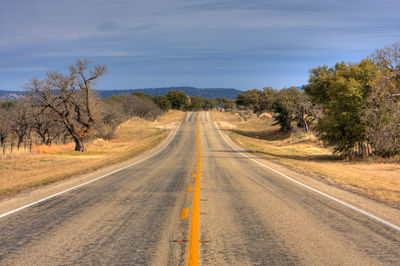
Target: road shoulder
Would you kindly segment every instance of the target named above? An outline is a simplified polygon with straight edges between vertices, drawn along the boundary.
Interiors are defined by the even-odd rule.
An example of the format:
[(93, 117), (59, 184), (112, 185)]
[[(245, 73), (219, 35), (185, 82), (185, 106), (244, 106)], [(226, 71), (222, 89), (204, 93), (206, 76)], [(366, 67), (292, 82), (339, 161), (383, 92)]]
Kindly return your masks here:
[[(247, 151), (246, 147), (239, 144), (228, 134), (224, 130), (220, 130), (221, 133), (230, 144), (244, 154), (255, 159), (259, 162), (280, 172), (304, 184), (347, 203), (398, 226), (400, 226), (400, 210), (386, 204), (343, 189), (337, 186), (322, 181), (315, 177), (300, 173), (277, 163), (272, 162), (266, 159), (258, 157)], [(215, 123), (220, 127), (219, 121)]]
[(6, 213), (31, 203), (80, 185), (102, 176), (103, 176), (140, 161), (156, 153), (165, 147), (174, 136), (180, 124), (179, 122), (169, 124), (170, 130), (167, 137), (166, 137), (156, 146), (130, 159), (106, 166), (92, 172), (60, 180), (60, 181), (43, 186), (30, 189), (30, 190), (4, 199), (0, 201), (0, 214)]

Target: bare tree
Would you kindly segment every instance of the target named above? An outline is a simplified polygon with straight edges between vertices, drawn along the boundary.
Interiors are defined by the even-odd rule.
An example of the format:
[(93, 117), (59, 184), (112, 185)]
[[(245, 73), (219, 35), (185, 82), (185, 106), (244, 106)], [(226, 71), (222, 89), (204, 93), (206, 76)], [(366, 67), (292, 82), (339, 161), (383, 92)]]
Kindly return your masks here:
[(162, 114), (162, 110), (156, 106), (152, 100), (150, 100), (136, 96), (137, 95), (129, 95), (131, 96), (124, 97), (121, 102), (124, 110), (126, 114), (128, 117), (137, 116), (144, 119), (151, 120), (155, 120), (158, 116)]
[(24, 140), (25, 137), (30, 137), (30, 133), (32, 129), (32, 122), (30, 114), (30, 105), (25, 102), (22, 102), (17, 105), (13, 108), (11, 112), (11, 116), (12, 120), (10, 128), (12, 132), (14, 132), (17, 137), (17, 146), (19, 150), (21, 144)]
[[(395, 97), (395, 94), (400, 93), (399, 89), (388, 84), (384, 80), (380, 80), (374, 85), (375, 89), (367, 101), (364, 119), (367, 124), (367, 133), (368, 141), (371, 143), (374, 153), (381, 156), (392, 156), (400, 153), (400, 95)], [(393, 93), (395, 89), (397, 93)]]
[(372, 83), (370, 95), (367, 100), (364, 107), (365, 110), (363, 119), (367, 126), (367, 136), (375, 154), (382, 156), (392, 156), (400, 153), (400, 41), (391, 46), (378, 50), (373, 54), (373, 58), (380, 68), (381, 72), (377, 79)]
[(4, 108), (0, 107), (0, 143), (2, 146), (6, 143), (5, 142), (11, 131), (11, 126), (10, 111)]
[[(98, 123), (96, 123), (96, 137), (102, 138), (106, 140), (110, 140), (114, 135), (115, 130), (119, 124), (128, 119), (128, 116), (124, 113), (123, 107), (121, 103), (116, 101), (100, 101), (99, 105), (101, 121)], [(126, 97), (128, 96), (123, 96)]]
[(39, 106), (52, 111), (64, 125), (67, 130), (75, 142), (75, 150), (83, 152), (85, 151), (84, 141), (90, 136), (94, 134), (95, 123), (99, 120), (98, 111), (95, 107), (97, 99), (96, 98), (97, 95), (92, 90), (97, 80), (107, 72), (106, 66), (102, 65), (95, 66), (94, 69), (89, 69), (89, 60), (79, 60), (69, 68), (69, 75), (64, 75), (58, 72), (47, 72), (47, 78), (42, 81), (36, 79), (32, 79), (30, 84), (26, 88), (31, 94), (31, 98), (33, 106)]
[(310, 96), (302, 91), (292, 88), (295, 94), (295, 99), (289, 109), (291, 109), (294, 114), (294, 120), (297, 121), (297, 126), (302, 129), (306, 132), (310, 132), (310, 126), (313, 122), (320, 114), (320, 110), (319, 106), (312, 103)]
[(31, 115), (32, 117), (32, 128), (37, 135), (41, 140), (42, 144), (50, 145), (54, 140), (65, 132), (64, 126), (57, 116), (49, 109), (43, 107), (37, 106), (33, 106)]
[(381, 67), (381, 71), (386, 74), (391, 78), (399, 79), (400, 77), (400, 41), (393, 44), (382, 49), (378, 49), (372, 56), (375, 62)]

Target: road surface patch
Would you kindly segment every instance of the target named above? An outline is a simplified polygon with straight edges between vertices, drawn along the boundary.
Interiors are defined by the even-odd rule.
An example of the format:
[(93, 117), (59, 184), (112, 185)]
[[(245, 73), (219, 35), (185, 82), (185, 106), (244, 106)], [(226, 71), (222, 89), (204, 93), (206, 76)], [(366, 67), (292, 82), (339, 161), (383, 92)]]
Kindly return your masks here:
[(148, 159), (153, 157), (163, 151), (172, 141), (179, 130), (181, 125), (181, 121), (178, 126), (170, 140), (160, 149), (152, 154), (140, 160), (125, 166), (101, 176), (88, 181), (60, 192), (53, 194), (49, 196), (33, 202), (25, 205), (16, 209), (0, 214), (0, 219), (12, 214), (13, 214), (30, 207), (46, 201), (59, 196), (66, 193), (70, 191), (72, 191), (85, 186), (91, 183), (95, 182), (104, 178), (110, 176), (123, 170), (141, 163), (142, 162), (147, 160)]
[(243, 153), (238, 150), (230, 143), (227, 140), (222, 134), (219, 127), (216, 122), (214, 122), (215, 126), (223, 140), (235, 151), (241, 155), (253, 161), (259, 165), (277, 174), (298, 185), (302, 187), (318, 194), (323, 197), (327, 198), (333, 201), (349, 208), (353, 210), (385, 225), (397, 231), (400, 231), (400, 226), (391, 223), (368, 212), (354, 206), (336, 198), (318, 190), (310, 186), (304, 184), (284, 174), (279, 171), (260, 162)]

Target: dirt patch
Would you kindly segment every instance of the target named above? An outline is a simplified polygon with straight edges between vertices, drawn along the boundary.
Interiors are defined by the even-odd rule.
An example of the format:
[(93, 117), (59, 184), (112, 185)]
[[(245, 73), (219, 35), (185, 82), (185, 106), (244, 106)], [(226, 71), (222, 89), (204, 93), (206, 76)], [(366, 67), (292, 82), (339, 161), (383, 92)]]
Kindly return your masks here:
[(220, 122), (220, 125), (222, 129), (229, 130), (234, 130), (238, 127), (236, 125), (226, 122)]

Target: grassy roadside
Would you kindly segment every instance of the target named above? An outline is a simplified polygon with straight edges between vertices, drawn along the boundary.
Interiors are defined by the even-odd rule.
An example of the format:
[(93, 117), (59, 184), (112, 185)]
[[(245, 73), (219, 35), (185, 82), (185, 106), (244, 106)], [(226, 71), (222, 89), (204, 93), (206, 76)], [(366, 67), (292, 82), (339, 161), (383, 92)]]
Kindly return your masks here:
[(222, 121), (223, 128), (228, 129), (231, 137), (237, 142), (256, 154), (261, 157), (266, 158), (295, 170), (324, 179), (325, 181), (332, 182), (353, 191), (395, 206), (400, 207), (400, 164), (399, 160), (368, 159), (369, 160), (345, 161), (332, 154), (330, 150), (323, 148), (315, 137), (301, 135), (303, 134), (284, 135), (278, 132), (279, 126), (271, 126), (273, 123), (272, 117), (264, 116), (260, 118), (252, 117), (245, 121), (238, 116), (232, 113), (224, 113), (212, 112), (212, 116), (215, 121)]
[(81, 153), (73, 151), (74, 144), (34, 147), (35, 152), (31, 153), (16, 153), (12, 159), (0, 160), (0, 198), (12, 195), (30, 188), (48, 184), (57, 181), (73, 176), (86, 173), (114, 163), (126, 160), (130, 158), (154, 147), (158, 144), (167, 136), (170, 123), (181, 121), (186, 113), (179, 111), (171, 111), (158, 119), (154, 122), (150, 122), (136, 117), (127, 121), (119, 126), (115, 133), (115, 138), (109, 141), (98, 139), (87, 145), (87, 152)]

